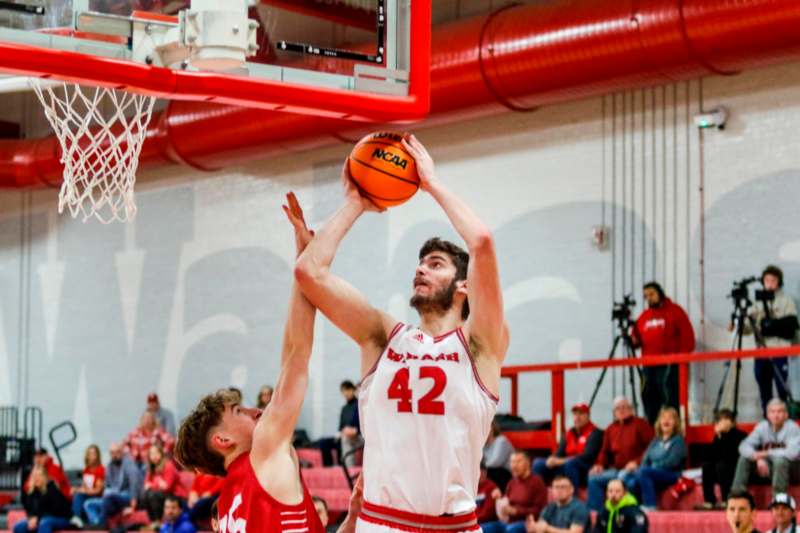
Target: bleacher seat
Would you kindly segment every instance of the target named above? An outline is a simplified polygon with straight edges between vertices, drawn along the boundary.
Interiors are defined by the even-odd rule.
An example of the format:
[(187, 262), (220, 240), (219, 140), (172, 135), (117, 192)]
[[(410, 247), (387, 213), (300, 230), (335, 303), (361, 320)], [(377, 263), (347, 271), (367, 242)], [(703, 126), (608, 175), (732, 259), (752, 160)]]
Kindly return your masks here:
[(349, 499), (351, 493), (349, 489), (316, 489), (314, 490), (308, 489), (312, 496), (317, 496), (323, 498), (328, 505), (329, 511), (342, 512), (346, 512), (349, 506)]
[(320, 449), (314, 448), (301, 448), (296, 450), (298, 455), (298, 459), (303, 463), (307, 463), (312, 467), (318, 468), (323, 466), (322, 454)]
[[(695, 533), (729, 533), (731, 529), (726, 520), (725, 513), (721, 511), (696, 512), (666, 511), (648, 513), (649, 531), (657, 533), (684, 533), (688, 531)], [(761, 531), (768, 531), (773, 525), (771, 515), (766, 512), (759, 512), (756, 516), (756, 528)]]
[[(347, 512), (351, 490), (341, 466), (335, 467), (329, 467), (307, 468), (301, 471), (305, 483), (310, 493), (314, 496), (318, 496), (324, 499), (328, 505), (330, 511), (341, 512)], [(349, 469), (351, 476), (356, 477), (361, 471), (361, 467), (354, 467)]]
[[(350, 486), (346, 478), (343, 469), (339, 466), (334, 467), (308, 468), (301, 471), (304, 481), (311, 492), (314, 489), (343, 489), (350, 490)], [(349, 470), (353, 477), (357, 476), (361, 469), (354, 467)]]
[[(666, 511), (691, 511), (695, 506), (704, 502), (702, 487), (699, 483), (693, 490), (676, 500), (668, 491), (662, 492), (659, 498), (658, 509)], [(758, 509), (767, 509), (772, 497), (772, 491), (770, 485), (752, 485), (748, 487), (749, 492), (753, 495)], [(789, 486), (789, 492), (796, 500), (800, 499), (800, 486)], [(717, 496), (719, 499), (719, 493), (717, 489)]]

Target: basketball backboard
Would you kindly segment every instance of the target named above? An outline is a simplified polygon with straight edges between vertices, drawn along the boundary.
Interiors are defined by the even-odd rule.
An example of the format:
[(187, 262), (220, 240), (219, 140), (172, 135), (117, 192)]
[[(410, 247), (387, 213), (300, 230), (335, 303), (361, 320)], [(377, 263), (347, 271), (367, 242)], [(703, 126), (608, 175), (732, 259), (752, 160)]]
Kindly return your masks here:
[(0, 72), (9, 75), (0, 81), (0, 92), (26, 85), (21, 75), (108, 87), (170, 99), (208, 101), (250, 107), (364, 121), (401, 122), (424, 118), (429, 108), (429, 79), (431, 0), (209, 0), (0, 0)]

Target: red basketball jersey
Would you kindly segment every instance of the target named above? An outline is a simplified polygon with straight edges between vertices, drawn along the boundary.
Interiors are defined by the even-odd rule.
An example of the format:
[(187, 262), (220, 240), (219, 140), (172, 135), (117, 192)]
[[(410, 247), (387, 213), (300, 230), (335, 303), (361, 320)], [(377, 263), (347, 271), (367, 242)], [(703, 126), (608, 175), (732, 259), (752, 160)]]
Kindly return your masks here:
[(317, 514), (311, 496), (301, 479), (304, 495), (304, 501), (297, 505), (288, 505), (280, 503), (267, 493), (258, 480), (249, 459), (249, 453), (240, 455), (230, 466), (218, 501), (219, 533), (324, 533), (325, 531)]

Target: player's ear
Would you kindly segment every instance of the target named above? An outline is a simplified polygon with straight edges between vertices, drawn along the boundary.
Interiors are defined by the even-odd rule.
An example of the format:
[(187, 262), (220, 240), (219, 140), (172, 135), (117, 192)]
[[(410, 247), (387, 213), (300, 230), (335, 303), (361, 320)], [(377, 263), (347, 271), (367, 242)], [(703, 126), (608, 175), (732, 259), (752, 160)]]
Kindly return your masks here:
[(211, 440), (212, 445), (218, 452), (222, 453), (226, 452), (235, 446), (235, 442), (230, 438), (222, 432), (218, 431), (212, 435)]
[(464, 280), (460, 280), (456, 281), (456, 292), (462, 294), (466, 296), (467, 294), (467, 282), (465, 278)]

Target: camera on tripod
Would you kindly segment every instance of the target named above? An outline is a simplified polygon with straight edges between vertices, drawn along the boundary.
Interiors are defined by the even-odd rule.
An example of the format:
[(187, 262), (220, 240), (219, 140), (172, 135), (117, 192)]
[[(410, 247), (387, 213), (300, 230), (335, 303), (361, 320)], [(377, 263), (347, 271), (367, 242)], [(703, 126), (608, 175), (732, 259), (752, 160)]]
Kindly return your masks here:
[(755, 298), (757, 301), (766, 302), (773, 301), (775, 298), (775, 292), (771, 290), (755, 290)]
[[(732, 299), (736, 302), (743, 301), (747, 301), (749, 298), (749, 291), (748, 286), (758, 280), (758, 278), (754, 276), (733, 282), (733, 287), (728, 297)], [(760, 293), (764, 291), (756, 291)]]
[(612, 320), (621, 321), (629, 321), (630, 319), (632, 309), (636, 304), (636, 303), (631, 294), (626, 294), (621, 302), (613, 302), (612, 311)]

